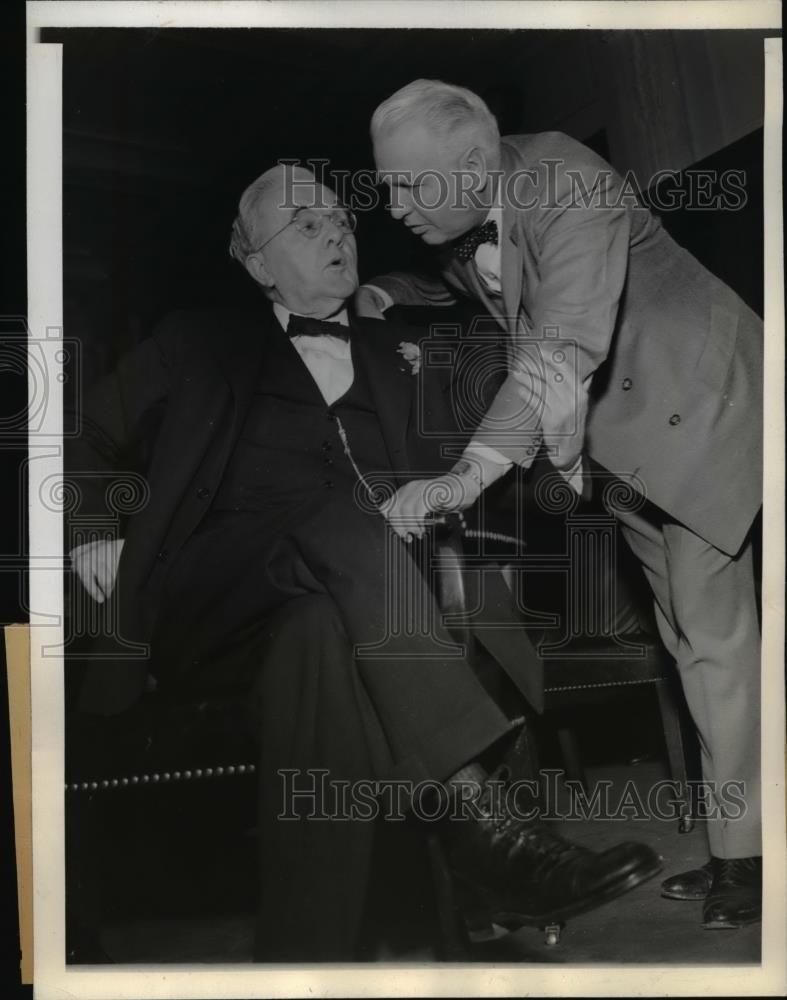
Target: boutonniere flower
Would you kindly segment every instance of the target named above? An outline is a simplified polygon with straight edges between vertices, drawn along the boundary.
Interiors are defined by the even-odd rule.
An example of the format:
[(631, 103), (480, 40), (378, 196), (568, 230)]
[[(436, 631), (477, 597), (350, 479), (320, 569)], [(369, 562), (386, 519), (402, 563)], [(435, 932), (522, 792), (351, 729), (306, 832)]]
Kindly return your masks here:
[(411, 366), (413, 376), (417, 375), (420, 370), (421, 364), (421, 352), (420, 347), (416, 344), (408, 342), (401, 342), (397, 350)]

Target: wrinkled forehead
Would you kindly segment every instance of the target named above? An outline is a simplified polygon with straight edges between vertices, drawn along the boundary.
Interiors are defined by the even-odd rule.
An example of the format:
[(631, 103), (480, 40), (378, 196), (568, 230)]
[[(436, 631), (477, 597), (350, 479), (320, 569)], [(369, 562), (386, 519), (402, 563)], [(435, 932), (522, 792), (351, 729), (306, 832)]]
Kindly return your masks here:
[(457, 139), (461, 144), (461, 137), (456, 137), (455, 141), (441, 140), (433, 130), (419, 120), (415, 119), (394, 125), (388, 130), (382, 130), (374, 139), (374, 153), (377, 168), (382, 180), (390, 179), (385, 175), (395, 175), (406, 172), (417, 174), (424, 171), (448, 169), (455, 163)]
[(297, 210), (307, 208), (327, 210), (336, 207), (338, 200), (334, 191), (318, 182), (314, 176), (304, 171), (295, 172), (282, 172), (274, 184), (270, 185), (264, 190), (251, 208), (247, 223), (253, 231), (256, 243), (263, 242), (291, 221)]
[(281, 206), (284, 211), (291, 211), (296, 208), (306, 207), (317, 209), (331, 209), (337, 207), (338, 201), (336, 193), (329, 188), (320, 183), (313, 177), (303, 177), (299, 179), (295, 178), (283, 185), (282, 193)]

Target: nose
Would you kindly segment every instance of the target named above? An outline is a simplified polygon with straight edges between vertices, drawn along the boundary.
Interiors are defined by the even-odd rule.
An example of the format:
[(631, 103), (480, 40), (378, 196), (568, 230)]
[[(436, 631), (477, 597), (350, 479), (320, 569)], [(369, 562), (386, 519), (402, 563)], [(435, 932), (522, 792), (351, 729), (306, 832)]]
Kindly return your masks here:
[(391, 187), (389, 190), (389, 200), (388, 209), (393, 219), (400, 222), (404, 218), (412, 211), (412, 202), (405, 189), (398, 187)]
[(392, 201), (390, 208), (390, 213), (393, 219), (400, 222), (406, 215), (409, 209), (401, 202), (401, 198), (398, 204)]
[(344, 240), (348, 234), (346, 230), (341, 229), (331, 217), (327, 217), (323, 223), (323, 231), (325, 235), (326, 244), (331, 244), (340, 245)]

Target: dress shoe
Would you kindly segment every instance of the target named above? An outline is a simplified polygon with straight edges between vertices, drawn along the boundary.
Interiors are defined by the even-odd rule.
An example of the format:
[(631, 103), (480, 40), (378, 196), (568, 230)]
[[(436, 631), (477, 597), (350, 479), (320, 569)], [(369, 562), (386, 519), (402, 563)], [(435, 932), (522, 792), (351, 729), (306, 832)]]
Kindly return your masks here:
[(710, 891), (713, 877), (713, 861), (710, 860), (700, 868), (687, 871), (671, 877), (662, 882), (662, 896), (672, 899), (696, 901), (705, 899)]
[(464, 897), (472, 896), (477, 920), (481, 912), (489, 924), (511, 929), (522, 926), (544, 926), (592, 909), (632, 889), (661, 870), (660, 858), (647, 846), (639, 843), (624, 843), (598, 853), (567, 841), (538, 819), (524, 820), (509, 814), (494, 801), (498, 798), (487, 783), (471, 817), (445, 821), (444, 841), (450, 867)]
[(758, 856), (739, 859), (726, 859), (712, 858), (713, 868), (713, 879), (703, 906), (703, 927), (710, 929), (736, 928), (760, 921), (762, 913), (762, 858)]

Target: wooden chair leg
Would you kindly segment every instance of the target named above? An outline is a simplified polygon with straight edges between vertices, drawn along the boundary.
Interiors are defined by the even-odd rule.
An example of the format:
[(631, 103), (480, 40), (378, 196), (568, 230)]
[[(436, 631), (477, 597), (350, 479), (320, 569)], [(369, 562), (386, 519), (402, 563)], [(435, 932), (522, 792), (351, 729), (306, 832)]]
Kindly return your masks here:
[(470, 941), (458, 900), (456, 891), (451, 874), (448, 868), (443, 848), (437, 835), (432, 834), (427, 837), (429, 861), (433, 879), (440, 936), (436, 948), (438, 961), (468, 961), (470, 957)]
[(587, 782), (577, 739), (573, 729), (561, 725), (557, 731), (558, 740), (562, 752), (567, 779), (578, 782), (584, 791), (587, 791)]
[(681, 788), (681, 810), (679, 822), (679, 833), (690, 833), (695, 824), (689, 787), (681, 722), (676, 702), (667, 679), (656, 680), (656, 686), (671, 778)]

